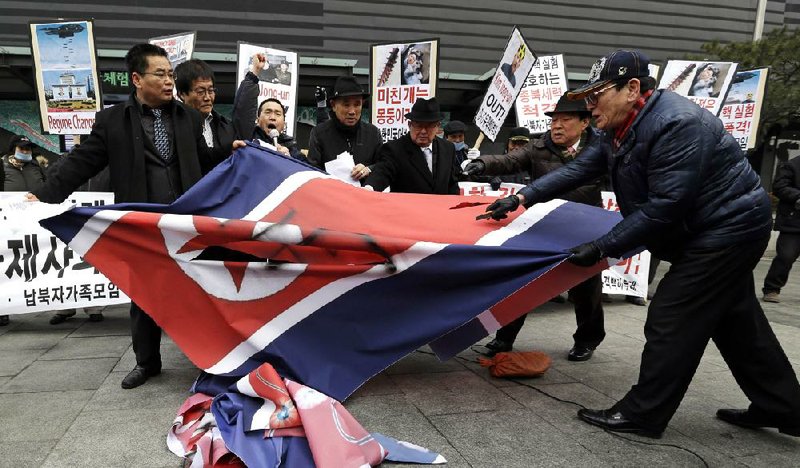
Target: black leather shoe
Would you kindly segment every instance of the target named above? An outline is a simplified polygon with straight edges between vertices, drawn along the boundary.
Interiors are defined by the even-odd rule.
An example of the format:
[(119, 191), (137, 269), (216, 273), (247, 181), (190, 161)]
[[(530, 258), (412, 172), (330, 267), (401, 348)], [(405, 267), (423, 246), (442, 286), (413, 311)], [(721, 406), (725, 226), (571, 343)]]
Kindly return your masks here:
[(121, 383), (121, 387), (124, 389), (130, 389), (138, 387), (145, 383), (148, 379), (150, 377), (160, 374), (160, 369), (156, 370), (152, 370), (136, 365), (133, 370), (128, 373)]
[(800, 420), (793, 423), (781, 423), (764, 416), (759, 416), (752, 413), (747, 410), (739, 409), (719, 409), (716, 414), (717, 418), (729, 423), (742, 427), (754, 429), (761, 428), (776, 428), (782, 433), (800, 438)]
[(627, 418), (618, 411), (616, 411), (613, 409), (602, 410), (580, 409), (578, 412), (578, 417), (585, 422), (613, 432), (628, 433), (651, 438), (661, 438), (662, 433), (649, 430), (640, 426)]
[(484, 345), (488, 351), (484, 352), (485, 355), (491, 357), (500, 352), (507, 352), (512, 350), (512, 344), (502, 340), (496, 338)]
[(586, 346), (575, 344), (569, 352), (567, 357), (569, 361), (587, 361), (592, 357), (594, 349)]

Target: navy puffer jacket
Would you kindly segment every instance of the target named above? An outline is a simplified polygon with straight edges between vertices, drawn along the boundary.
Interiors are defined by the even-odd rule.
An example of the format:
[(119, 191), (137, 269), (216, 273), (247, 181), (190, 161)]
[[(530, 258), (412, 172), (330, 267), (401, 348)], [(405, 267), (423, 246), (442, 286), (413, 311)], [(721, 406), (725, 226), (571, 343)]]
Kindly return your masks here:
[(606, 255), (617, 257), (638, 246), (644, 245), (658, 257), (667, 260), (673, 259), (685, 249), (717, 249), (759, 239), (768, 234), (771, 227), (770, 201), (759, 180), (737, 143), (724, 129), (720, 119), (687, 99), (672, 92), (657, 90), (650, 97), (617, 151), (613, 151), (609, 133), (584, 149), (581, 156), (572, 163), (537, 180), (522, 190), (526, 203), (546, 201), (568, 188), (580, 185), (608, 172), (624, 220), (596, 241)]

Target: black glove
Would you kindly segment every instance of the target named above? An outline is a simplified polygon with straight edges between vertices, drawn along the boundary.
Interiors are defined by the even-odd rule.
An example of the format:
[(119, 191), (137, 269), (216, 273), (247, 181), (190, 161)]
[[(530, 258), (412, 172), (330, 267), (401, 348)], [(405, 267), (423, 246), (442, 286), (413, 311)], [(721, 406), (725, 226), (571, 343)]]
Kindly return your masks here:
[(568, 258), (568, 261), (576, 265), (583, 267), (587, 267), (595, 265), (604, 255), (595, 242), (588, 242), (572, 248), (568, 251), (574, 254)]
[(507, 218), (507, 213), (514, 211), (520, 206), (520, 199), (515, 195), (511, 195), (507, 197), (499, 199), (494, 202), (486, 208), (486, 212), (489, 212), (492, 219), (497, 220)]
[(482, 174), (485, 169), (485, 163), (478, 159), (470, 161), (463, 169), (463, 174), (468, 175), (478, 175)]
[(315, 90), (315, 95), (314, 93), (316, 104), (317, 102), (317, 107), (327, 107), (327, 92), (324, 86), (317, 86)]

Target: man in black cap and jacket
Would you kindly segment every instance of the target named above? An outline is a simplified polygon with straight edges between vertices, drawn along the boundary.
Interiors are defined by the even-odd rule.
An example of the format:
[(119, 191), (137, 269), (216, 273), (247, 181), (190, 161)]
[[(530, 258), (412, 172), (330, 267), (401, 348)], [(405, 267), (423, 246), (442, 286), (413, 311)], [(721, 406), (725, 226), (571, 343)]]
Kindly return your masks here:
[(377, 191), (382, 191), (388, 187), (394, 192), (432, 194), (458, 194), (457, 169), (455, 163), (455, 146), (447, 140), (436, 137), (442, 117), (438, 103), (435, 98), (427, 99), (418, 98), (409, 113), (404, 116), (409, 122), (409, 133), (387, 143), (380, 148), (379, 161), (374, 167), (374, 171), (367, 177), (365, 183)]
[(464, 123), (458, 120), (452, 120), (443, 127), (443, 132), (444, 138), (454, 144), (456, 151), (456, 163), (460, 168), (463, 162), (467, 160), (467, 153), (469, 148), (465, 142), (465, 135), (466, 127)]
[(753, 273), (769, 241), (772, 221), (769, 197), (735, 139), (726, 130), (718, 117), (676, 93), (655, 89), (655, 80), (649, 76), (649, 59), (638, 51), (616, 50), (597, 61), (591, 69), (588, 83), (567, 96), (585, 100), (597, 126), (606, 133), (584, 149), (580, 158), (532, 182), (515, 195), (497, 200), (487, 208), (493, 219), (504, 219), (509, 211), (549, 200), (568, 190), (609, 173), (623, 219), (605, 235), (569, 249), (568, 262), (587, 268), (627, 254), (641, 245), (671, 264), (648, 308), (644, 331), (645, 340), (638, 380), (620, 401), (607, 409), (580, 409), (577, 416), (585, 422), (613, 431), (659, 438), (680, 405), (710, 340), (715, 343), (737, 383), (751, 403), (747, 409), (718, 409), (716, 416), (725, 422), (747, 428), (771, 427), (789, 435), (800, 436), (800, 384), (756, 297)]
[(333, 96), (330, 101), (334, 118), (315, 126), (310, 135), (309, 143), (308, 162), (324, 171), (326, 162), (335, 160), (338, 155), (346, 151), (353, 155), (355, 166), (350, 174), (354, 180), (362, 180), (370, 174), (377, 160), (378, 150), (382, 143), (380, 132), (376, 126), (360, 120), (365, 97), (369, 96), (353, 76), (341, 76), (336, 80)]
[[(533, 140), (502, 155), (481, 155), (476, 149), (470, 150), (470, 156), (475, 158), (465, 167), (466, 174), (491, 175), (510, 174), (525, 170), (530, 172), (532, 181), (573, 161), (585, 146), (597, 138), (597, 133), (590, 125), (590, 114), (583, 101), (568, 100), (565, 94), (558, 102), (554, 110), (545, 114), (551, 118), (551, 129), (538, 139)], [(574, 344), (567, 357), (572, 361), (585, 361), (591, 358), (593, 351), (605, 337), (603, 309), (601, 300), (602, 288), (601, 273), (570, 289), (569, 294), (575, 306), (577, 329), (573, 336)], [(557, 198), (593, 206), (602, 206), (600, 178), (574, 189), (557, 194)], [(495, 339), (486, 344), (490, 354), (510, 351), (527, 315), (523, 315), (499, 330)]]
[(794, 263), (800, 255), (800, 158), (794, 158), (779, 166), (773, 185), (773, 193), (779, 200), (774, 229), (780, 232), (776, 244), (776, 255), (773, 260), (764, 281), (763, 290), (764, 295), (762, 300), (766, 302), (778, 303), (780, 291), (787, 283), (789, 274)]

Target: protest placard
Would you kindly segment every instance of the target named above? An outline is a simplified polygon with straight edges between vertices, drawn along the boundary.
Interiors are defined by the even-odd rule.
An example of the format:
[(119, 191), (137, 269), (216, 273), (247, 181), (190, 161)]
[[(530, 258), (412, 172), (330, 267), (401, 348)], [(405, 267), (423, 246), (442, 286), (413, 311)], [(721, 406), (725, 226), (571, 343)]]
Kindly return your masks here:
[(89, 134), (94, 123), (96, 112), (102, 109), (102, 101), (98, 77), (93, 29), (93, 23), (90, 19), (64, 22), (30, 23), (29, 28), (37, 94), (43, 133), (50, 134)]
[(526, 127), (531, 133), (536, 134), (544, 133), (550, 129), (551, 119), (545, 113), (553, 110), (560, 97), (568, 90), (567, 72), (565, 67), (563, 54), (540, 56), (529, 72), (524, 84), (515, 102), (515, 111), (517, 119), (517, 126)]
[[(608, 294), (619, 294), (647, 298), (649, 269), (651, 255), (649, 251), (645, 250), (630, 258), (621, 261), (602, 272), (602, 292)], [(602, 190), (601, 194), (604, 209), (611, 211), (619, 211), (614, 192)]]
[(257, 53), (265, 56), (267, 65), (259, 74), (259, 87), (258, 104), (269, 98), (278, 99), (286, 109), (285, 116), (285, 133), (289, 135), (295, 135), (297, 108), (299, 57), (297, 53), (285, 50), (274, 49), (242, 42), (238, 42), (237, 83), (241, 82), (249, 70), (253, 55)]
[(738, 64), (733, 62), (715, 62), (703, 61), (669, 60), (665, 66), (658, 87), (670, 90), (686, 97), (714, 114), (719, 115), (725, 97), (731, 85)]
[(732, 85), (719, 116), (728, 132), (735, 138), (743, 150), (755, 148), (761, 111), (766, 95), (766, 87), (768, 75), (768, 68), (747, 71), (737, 72), (734, 77)]
[(524, 84), (527, 77), (537, 58), (536, 54), (528, 45), (518, 28), (515, 25), (500, 62), (490, 83), (486, 93), (475, 117), (475, 123), (485, 136), (494, 141)]
[(435, 97), (438, 81), (438, 39), (427, 39), (404, 43), (375, 44), (371, 46), (371, 122), (379, 128), (384, 142), (398, 138), (408, 132), (408, 126), (404, 115), (409, 112), (417, 98), (427, 99)]

